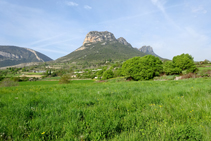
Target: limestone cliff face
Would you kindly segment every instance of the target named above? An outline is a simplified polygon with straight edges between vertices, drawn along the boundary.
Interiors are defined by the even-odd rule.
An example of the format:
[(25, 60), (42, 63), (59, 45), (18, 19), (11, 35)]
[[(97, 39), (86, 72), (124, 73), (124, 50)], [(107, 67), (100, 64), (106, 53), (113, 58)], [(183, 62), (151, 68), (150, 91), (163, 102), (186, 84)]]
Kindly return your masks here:
[(139, 51), (146, 53), (154, 53), (153, 50), (154, 49), (150, 46), (141, 46), (143, 47), (139, 48)]
[(101, 42), (108, 41), (113, 42), (111, 41), (116, 41), (116, 40), (115, 36), (111, 33), (107, 31), (102, 32), (92, 31), (88, 33), (85, 38), (83, 44), (84, 45), (88, 43), (92, 43)]
[(120, 43), (127, 46), (131, 46), (132, 47), (130, 43), (129, 43), (122, 37), (121, 37), (117, 39), (119, 43)]
[(152, 47), (150, 46), (142, 46), (142, 47), (138, 49), (140, 51), (146, 54), (150, 54), (160, 58), (159, 56), (155, 54)]
[(96, 46), (92, 44), (99, 42), (103, 42), (101, 44), (101, 46), (104, 46), (108, 44), (109, 43), (120, 43), (127, 46), (132, 48), (131, 44), (130, 44), (122, 37), (121, 37), (117, 39), (115, 37), (113, 33), (106, 31), (100, 32), (96, 31), (92, 31), (88, 33), (85, 38), (82, 46), (75, 50), (76, 51), (80, 51), (86, 49), (90, 47), (94, 47)]
[(4, 57), (14, 59), (14, 58), (17, 59), (24, 58), (20, 55), (16, 55), (14, 54), (1, 51), (0, 50), (0, 55)]

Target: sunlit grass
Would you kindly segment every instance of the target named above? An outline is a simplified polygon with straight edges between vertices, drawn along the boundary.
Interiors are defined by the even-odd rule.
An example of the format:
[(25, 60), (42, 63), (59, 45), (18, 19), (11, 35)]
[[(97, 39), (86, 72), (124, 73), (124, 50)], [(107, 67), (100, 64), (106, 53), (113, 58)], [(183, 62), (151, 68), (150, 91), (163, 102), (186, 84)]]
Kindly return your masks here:
[(0, 88), (0, 140), (91, 140), (156, 140), (211, 140), (211, 79), (198, 78), (194, 79), (174, 81), (156, 81), (124, 82), (108, 82), (98, 83), (85, 80), (82, 82), (76, 80), (69, 84), (60, 85), (52, 82), (45, 85), (41, 80), (38, 85), (21, 85), (26, 82), (21, 82), (19, 87)]

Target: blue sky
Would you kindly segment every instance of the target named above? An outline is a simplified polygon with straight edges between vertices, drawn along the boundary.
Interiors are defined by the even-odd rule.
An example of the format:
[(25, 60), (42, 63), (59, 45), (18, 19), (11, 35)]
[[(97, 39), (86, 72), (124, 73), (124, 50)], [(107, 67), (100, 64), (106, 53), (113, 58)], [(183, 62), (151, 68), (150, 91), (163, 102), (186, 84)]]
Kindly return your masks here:
[(12, 45), (30, 48), (45, 54), (53, 59), (56, 59), (70, 53), (82, 45), (84, 39), (87, 33), (91, 31), (108, 31), (113, 33), (116, 38), (123, 37), (134, 47), (140, 48), (144, 45), (149, 45), (153, 47), (155, 53), (162, 57), (171, 59), (175, 56), (183, 53), (187, 53), (192, 55), (196, 61), (204, 60), (206, 59), (211, 60), (211, 1), (209, 0), (0, 0), (0, 45)]

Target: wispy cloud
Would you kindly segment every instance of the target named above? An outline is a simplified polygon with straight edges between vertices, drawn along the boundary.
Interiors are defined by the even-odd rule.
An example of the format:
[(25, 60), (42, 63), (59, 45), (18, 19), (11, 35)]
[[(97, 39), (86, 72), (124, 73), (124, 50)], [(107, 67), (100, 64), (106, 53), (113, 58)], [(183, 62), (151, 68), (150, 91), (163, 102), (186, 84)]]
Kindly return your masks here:
[(54, 36), (43, 39), (35, 41), (31, 43), (30, 44), (29, 46), (41, 43), (47, 41), (55, 39), (62, 36), (63, 35), (65, 34), (60, 34), (55, 36)]
[(182, 30), (169, 16), (166, 11), (164, 6), (166, 2), (166, 0), (151, 0), (151, 1), (163, 14), (169, 23), (171, 23), (176, 29), (177, 27), (177, 29), (182, 31)]
[(91, 10), (93, 8), (87, 5), (85, 5), (84, 8), (88, 10)]
[(206, 14), (207, 13), (207, 9), (206, 11), (203, 6), (200, 6), (192, 8), (192, 13), (201, 13)]
[(151, 2), (155, 5), (165, 14), (166, 14), (165, 9), (163, 5), (165, 4), (165, 1), (155, 0), (151, 0)]
[(66, 2), (68, 6), (77, 6), (80, 5), (74, 2), (70, 1), (68, 1), (70, 2)]

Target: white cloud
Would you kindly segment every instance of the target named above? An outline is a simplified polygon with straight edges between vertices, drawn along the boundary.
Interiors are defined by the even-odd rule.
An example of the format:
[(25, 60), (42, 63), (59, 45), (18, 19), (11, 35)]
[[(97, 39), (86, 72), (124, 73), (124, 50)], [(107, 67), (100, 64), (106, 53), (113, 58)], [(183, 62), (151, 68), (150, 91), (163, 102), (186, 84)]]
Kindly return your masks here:
[(87, 5), (85, 5), (84, 8), (88, 10), (91, 10), (93, 8)]
[(68, 4), (66, 5), (71, 6), (77, 6), (80, 5), (74, 2), (70, 2), (72, 1), (66, 3)]

